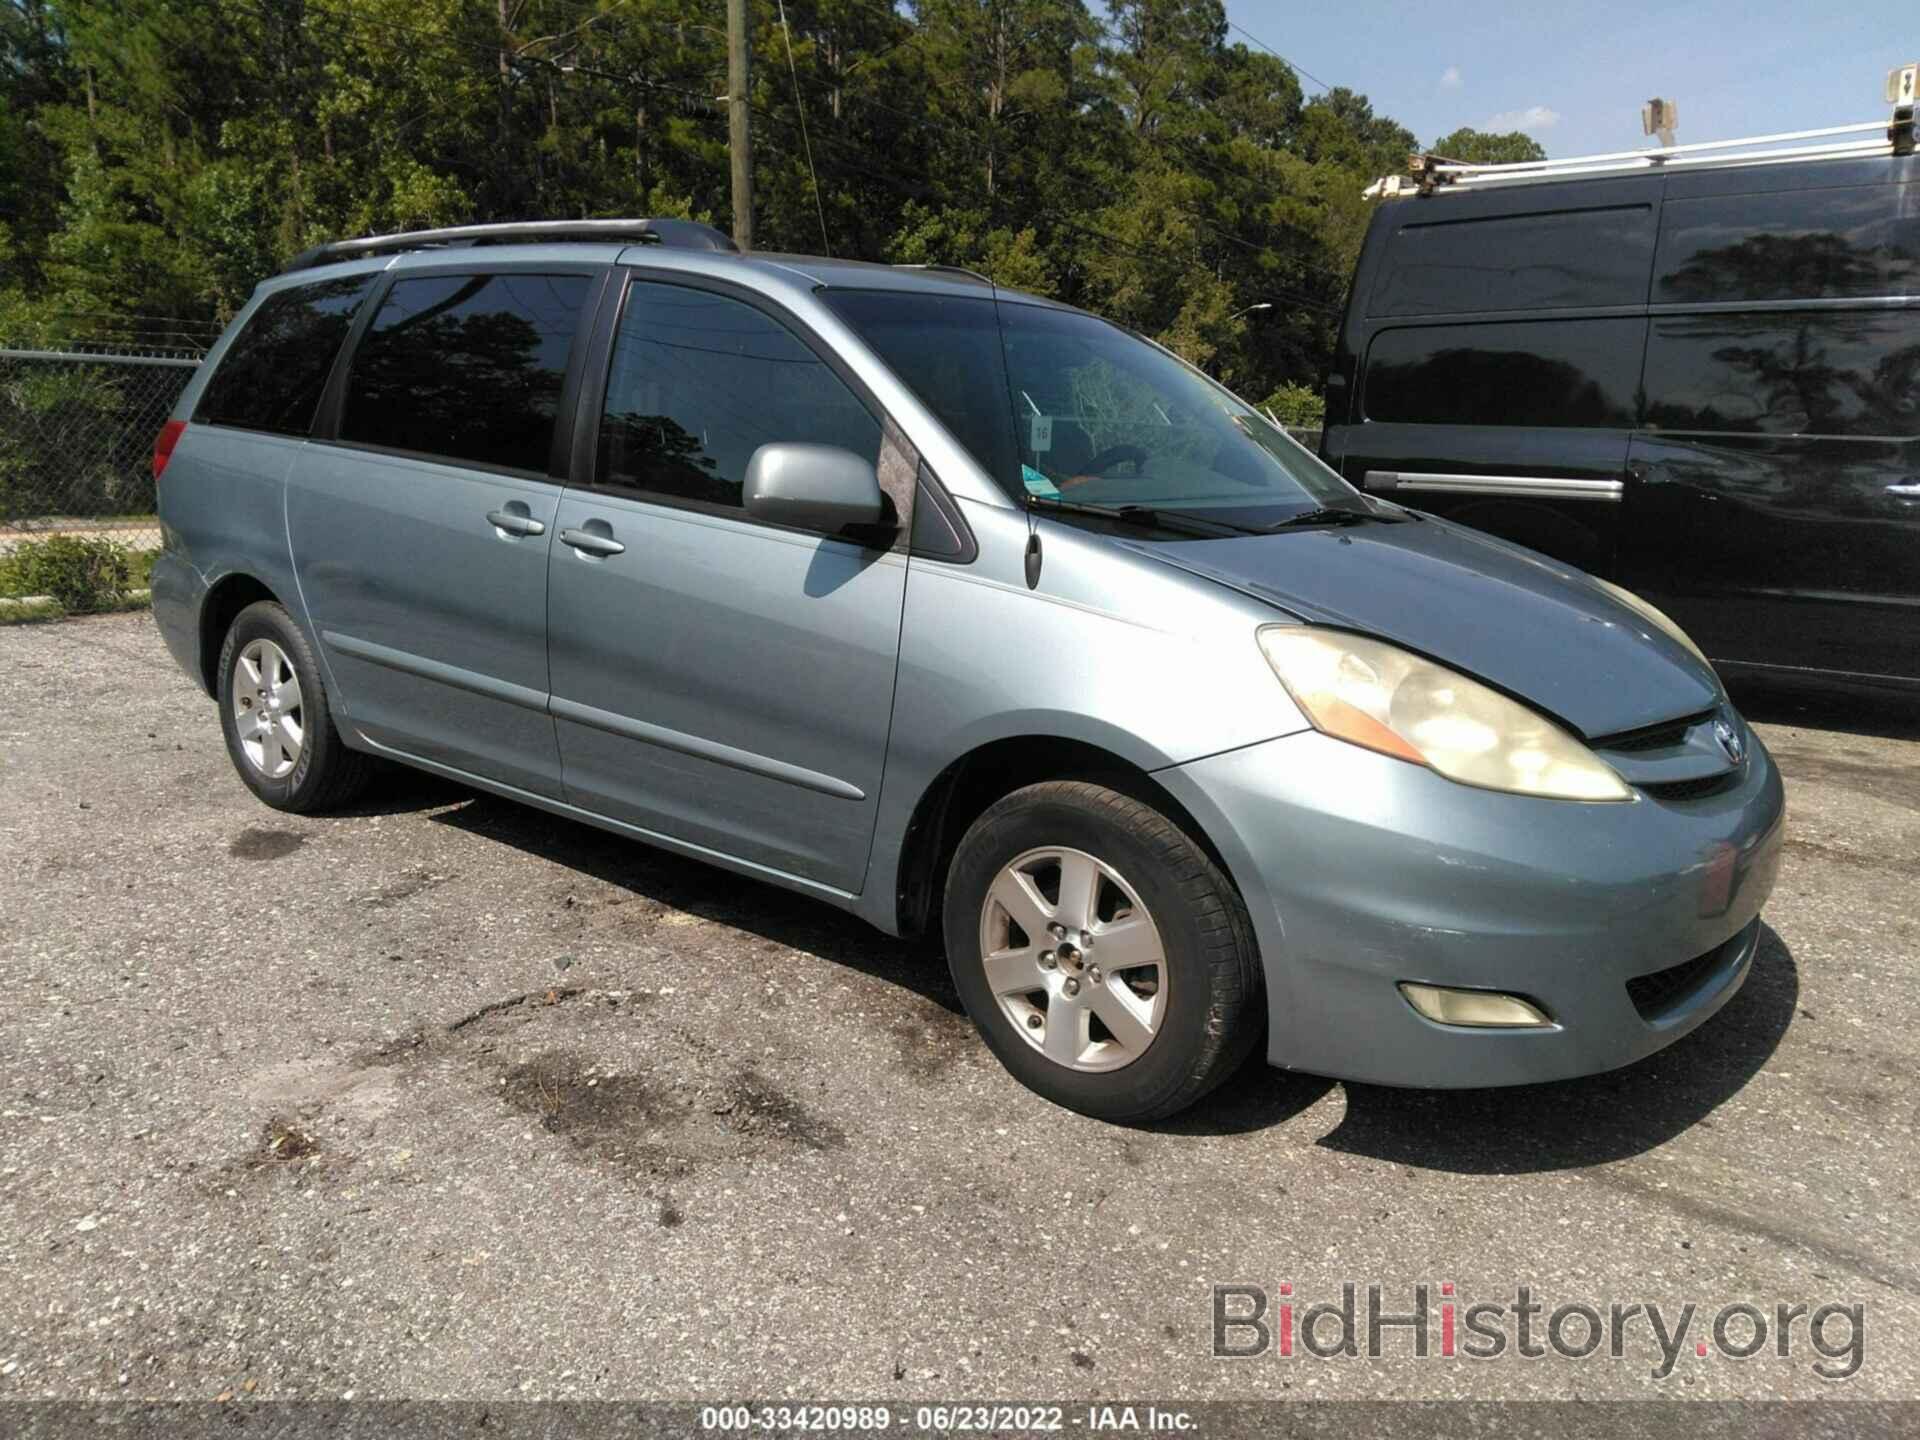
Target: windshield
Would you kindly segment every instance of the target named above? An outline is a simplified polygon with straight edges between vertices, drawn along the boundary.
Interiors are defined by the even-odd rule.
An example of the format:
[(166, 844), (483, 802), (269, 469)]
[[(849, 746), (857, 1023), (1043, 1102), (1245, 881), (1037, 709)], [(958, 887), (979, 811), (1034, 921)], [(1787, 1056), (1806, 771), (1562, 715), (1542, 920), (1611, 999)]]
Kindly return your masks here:
[(1360, 494), (1261, 414), (1172, 355), (1113, 324), (1086, 314), (1007, 300), (829, 289), (820, 297), (872, 347), (1011, 496), (1206, 514), (1224, 522), (1257, 526), (1323, 507), (1368, 509)]

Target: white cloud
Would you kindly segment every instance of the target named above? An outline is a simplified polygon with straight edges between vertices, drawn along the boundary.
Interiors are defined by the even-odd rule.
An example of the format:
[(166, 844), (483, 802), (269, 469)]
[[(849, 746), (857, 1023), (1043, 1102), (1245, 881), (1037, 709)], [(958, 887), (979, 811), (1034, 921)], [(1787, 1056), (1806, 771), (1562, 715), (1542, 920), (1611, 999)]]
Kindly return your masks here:
[(1463, 83), (1463, 78), (1459, 67), (1450, 65), (1442, 73), (1439, 83), (1441, 88), (1451, 90), (1460, 88)]
[(1537, 104), (1520, 110), (1502, 112), (1494, 115), (1487, 121), (1487, 131), (1494, 133), (1505, 133), (1515, 131), (1534, 133), (1552, 128), (1562, 118), (1560, 113), (1547, 106)]

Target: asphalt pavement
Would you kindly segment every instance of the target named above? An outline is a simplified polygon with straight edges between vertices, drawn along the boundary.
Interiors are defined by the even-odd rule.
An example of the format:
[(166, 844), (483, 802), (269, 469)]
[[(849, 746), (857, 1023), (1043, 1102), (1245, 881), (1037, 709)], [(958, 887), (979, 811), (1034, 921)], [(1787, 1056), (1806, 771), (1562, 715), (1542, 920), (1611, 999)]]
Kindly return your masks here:
[[(888, 938), (822, 905), (445, 783), (394, 771), (353, 815), (301, 820), (261, 808), (229, 769), (213, 707), (173, 665), (144, 614), (0, 630), (0, 1398), (574, 1397), (959, 1399), (1552, 1398), (1920, 1398), (1920, 1001), (1920, 729), (1911, 706), (1761, 699), (1749, 707), (1788, 778), (1791, 839), (1753, 978), (1719, 1018), (1649, 1062), (1604, 1077), (1517, 1090), (1437, 1094), (1347, 1085), (1251, 1066), (1192, 1113), (1152, 1129), (1117, 1129), (1051, 1107), (1010, 1081), (974, 1036), (933, 946)], [(1222, 1333), (1247, 1359), (1216, 1356), (1215, 1285), (1259, 1287), (1265, 1316)], [(1428, 1334), (1390, 1325), (1367, 1356), (1367, 1286), (1390, 1314), (1409, 1315), (1427, 1285)], [(1355, 1285), (1355, 1355), (1311, 1353), (1301, 1321), (1317, 1303), (1316, 1345), (1341, 1338), (1343, 1285)], [(1474, 1304), (1505, 1343), (1497, 1357), (1465, 1354)], [(1248, 1289), (1221, 1301), (1234, 1317), (1261, 1305)], [(1582, 1358), (1588, 1308), (1607, 1335)]]

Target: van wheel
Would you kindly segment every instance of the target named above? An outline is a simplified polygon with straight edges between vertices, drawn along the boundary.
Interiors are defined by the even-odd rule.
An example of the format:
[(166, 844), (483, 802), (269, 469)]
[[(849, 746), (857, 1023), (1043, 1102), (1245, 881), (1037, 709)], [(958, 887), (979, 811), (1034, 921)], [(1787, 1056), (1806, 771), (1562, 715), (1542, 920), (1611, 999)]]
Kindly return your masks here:
[(347, 748), (334, 724), (316, 660), (303, 632), (279, 604), (260, 600), (241, 611), (227, 633), (220, 658), (218, 701), (227, 748), (238, 774), (259, 799), (275, 809), (298, 813), (317, 813), (347, 805), (364, 789), (373, 768), (372, 758)]
[(991, 805), (962, 837), (949, 874), (942, 921), (949, 962), (961, 999), (988, 1046), (1021, 1083), (1057, 1104), (1106, 1121), (1141, 1122), (1172, 1115), (1204, 1096), (1240, 1064), (1261, 1032), (1260, 973), (1249, 919), (1227, 877), (1183, 830), (1145, 803), (1094, 782), (1055, 781), (1025, 787)]

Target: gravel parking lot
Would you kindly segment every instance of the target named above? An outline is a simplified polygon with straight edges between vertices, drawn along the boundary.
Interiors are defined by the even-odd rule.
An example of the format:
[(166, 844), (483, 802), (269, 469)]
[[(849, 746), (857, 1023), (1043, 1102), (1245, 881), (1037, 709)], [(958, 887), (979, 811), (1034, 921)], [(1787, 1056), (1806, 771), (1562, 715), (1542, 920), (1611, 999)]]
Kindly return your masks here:
[[(1441, 1094), (1348, 1086), (1251, 1067), (1190, 1115), (1152, 1130), (1117, 1130), (1047, 1106), (1007, 1079), (973, 1035), (932, 946), (891, 940), (824, 906), (436, 781), (395, 773), (355, 815), (305, 821), (260, 808), (229, 770), (212, 707), (169, 661), (147, 615), (0, 629), (0, 1396), (1108, 1398), (1920, 1396), (1920, 1009), (1912, 977), (1920, 936), (1920, 728), (1894, 707), (1751, 705), (1789, 780), (1791, 838), (1763, 952), (1749, 986), (1715, 1022), (1648, 1063), (1606, 1077), (1522, 1090)], [(1383, 1358), (1212, 1357), (1212, 1285), (1242, 1282), (1334, 1302), (1344, 1282), (1378, 1283), (1394, 1312), (1429, 1283), (1437, 1350), (1441, 1295), (1510, 1304), (1522, 1284), (1542, 1303), (1698, 1305), (1694, 1331), (1664, 1380), (1652, 1335), (1631, 1331), (1624, 1358), (1416, 1358), (1406, 1332), (1389, 1332)], [(1801, 1324), (1792, 1354), (1698, 1355), (1714, 1312), (1736, 1302), (1862, 1305), (1858, 1372), (1823, 1380)]]

